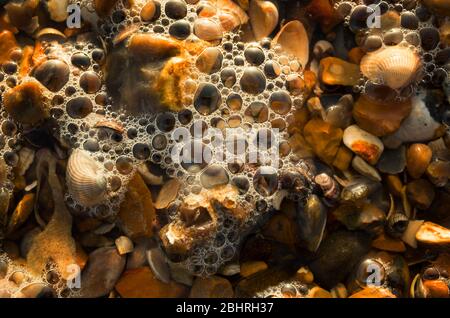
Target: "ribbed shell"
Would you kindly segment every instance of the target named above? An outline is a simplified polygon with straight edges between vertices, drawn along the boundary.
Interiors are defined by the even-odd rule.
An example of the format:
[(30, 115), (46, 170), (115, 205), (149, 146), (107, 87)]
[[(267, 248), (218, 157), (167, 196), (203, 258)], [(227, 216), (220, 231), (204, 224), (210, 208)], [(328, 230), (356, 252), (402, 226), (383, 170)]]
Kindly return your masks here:
[(94, 159), (90, 157), (86, 151), (77, 149), (72, 152), (72, 153), (68, 161), (66, 173), (66, 180), (69, 192), (76, 202), (86, 207), (89, 207), (97, 204), (104, 200), (107, 189), (107, 181), (102, 171), (102, 167)]
[(422, 64), (419, 56), (408, 48), (397, 46), (380, 49), (363, 57), (360, 65), (361, 71), (364, 75), (372, 81), (378, 83), (382, 83), (394, 89), (398, 89), (406, 86), (413, 82), (420, 73)]

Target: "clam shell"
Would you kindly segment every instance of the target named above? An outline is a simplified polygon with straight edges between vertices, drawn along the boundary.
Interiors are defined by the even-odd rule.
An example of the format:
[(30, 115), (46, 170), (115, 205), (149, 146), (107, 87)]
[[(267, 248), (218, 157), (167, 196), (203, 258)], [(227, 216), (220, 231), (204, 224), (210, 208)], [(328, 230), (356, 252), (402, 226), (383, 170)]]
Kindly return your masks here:
[(294, 20), (287, 23), (283, 26), (279, 32), (275, 37), (272, 42), (272, 46), (280, 45), (283, 51), (287, 53), (295, 56), (304, 68), (308, 62), (309, 58), (309, 41), (307, 33), (304, 26), (299, 20)]
[(385, 84), (394, 89), (399, 89), (408, 85), (418, 78), (421, 72), (422, 63), (418, 55), (406, 47), (394, 46), (380, 49), (363, 57), (360, 66), (362, 73), (373, 82)]
[(105, 176), (103, 175), (101, 166), (94, 159), (90, 157), (86, 151), (77, 149), (72, 152), (67, 164), (66, 179), (69, 192), (76, 201), (82, 205), (88, 207), (89, 207), (97, 204), (104, 200), (107, 189), (107, 182)]

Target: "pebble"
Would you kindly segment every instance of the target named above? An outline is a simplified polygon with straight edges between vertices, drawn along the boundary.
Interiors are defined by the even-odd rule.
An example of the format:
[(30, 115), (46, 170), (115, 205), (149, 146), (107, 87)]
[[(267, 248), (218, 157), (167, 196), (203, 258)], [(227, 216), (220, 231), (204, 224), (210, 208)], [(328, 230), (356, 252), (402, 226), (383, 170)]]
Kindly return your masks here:
[(34, 125), (43, 120), (49, 117), (49, 111), (43, 93), (44, 88), (35, 81), (27, 81), (7, 91), (4, 96), (3, 99), (5, 109), (11, 116), (16, 121), (23, 124)]
[(82, 273), (81, 278), (81, 286), (80, 295), (83, 297), (101, 297), (107, 295), (114, 287), (124, 269), (126, 261), (125, 257), (120, 255), (115, 247), (104, 247), (95, 250), (91, 253), (90, 253), (86, 267)]
[(249, 261), (242, 263), (240, 266), (240, 275), (244, 277), (248, 277), (256, 273), (267, 269), (268, 265), (263, 261)]
[(153, 205), (151, 194), (140, 174), (136, 173), (134, 177), (130, 181), (128, 185), (128, 190), (122, 203), (118, 214), (119, 226), (122, 230), (129, 238), (133, 239), (141, 237), (150, 237), (153, 235), (152, 226), (155, 219), (155, 209)]
[(187, 297), (188, 293), (188, 288), (181, 284), (176, 283), (172, 281), (169, 283), (165, 283), (156, 278), (152, 271), (149, 267), (140, 267), (142, 268), (130, 269), (124, 272), (115, 286), (115, 289), (122, 298), (178, 298)]
[(412, 107), (410, 99), (402, 102), (378, 102), (370, 98), (365, 94), (360, 96), (354, 105), (353, 112), (353, 116), (359, 127), (378, 137), (387, 135), (393, 133), (400, 128), (402, 121), (410, 114)]
[(432, 157), (432, 151), (428, 145), (416, 143), (409, 146), (406, 156), (406, 166), (408, 174), (413, 178), (416, 179), (420, 178), (425, 172), (431, 161)]
[(448, 247), (450, 244), (450, 230), (444, 227), (434, 223), (426, 221), (419, 228), (415, 235), (415, 237), (418, 243), (428, 246), (444, 246)]
[(122, 255), (130, 253), (133, 251), (134, 247), (133, 243), (128, 237), (124, 236), (120, 236), (115, 240), (115, 244), (118, 251), (120, 255)]
[(314, 118), (309, 121), (305, 126), (303, 131), (305, 139), (312, 148), (317, 156), (324, 161), (330, 164), (333, 162), (338, 152), (343, 137), (343, 133), (340, 128), (336, 128), (324, 121), (318, 118)]
[(352, 161), (352, 166), (356, 171), (362, 175), (366, 176), (376, 181), (381, 181), (381, 177), (376, 169), (370, 165), (360, 157), (359, 156), (355, 156)]
[(382, 154), (377, 164), (377, 168), (380, 172), (390, 174), (396, 174), (400, 173), (405, 169), (406, 163), (406, 151), (404, 145), (396, 149), (385, 149)]
[(338, 58), (332, 57), (326, 57), (320, 61), (320, 77), (322, 82), (328, 85), (335, 85), (352, 86), (357, 85), (360, 78), (360, 69), (358, 65), (347, 62)]
[(384, 149), (384, 145), (379, 138), (358, 127), (357, 125), (353, 125), (348, 127), (344, 130), (343, 137), (343, 141), (346, 146), (355, 153), (372, 165), (376, 164), (382, 153)]

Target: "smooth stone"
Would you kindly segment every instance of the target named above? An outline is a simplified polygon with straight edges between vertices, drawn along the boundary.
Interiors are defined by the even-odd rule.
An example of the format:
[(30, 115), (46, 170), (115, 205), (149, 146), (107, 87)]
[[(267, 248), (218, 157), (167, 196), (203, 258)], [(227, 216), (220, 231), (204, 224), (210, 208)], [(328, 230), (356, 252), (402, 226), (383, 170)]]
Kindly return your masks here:
[(418, 208), (423, 210), (428, 209), (431, 205), (435, 197), (435, 193), (433, 185), (429, 181), (422, 179), (417, 179), (419, 180), (414, 180), (410, 182), (406, 186), (406, 193), (408, 198), (412, 205), (416, 206)]
[(432, 151), (428, 145), (422, 144), (416, 144), (409, 146), (406, 156), (406, 166), (408, 174), (413, 178), (416, 179), (420, 178), (425, 172), (432, 159)]
[(382, 154), (377, 164), (377, 168), (380, 172), (390, 174), (396, 174), (400, 173), (405, 169), (406, 163), (406, 153), (405, 148), (406, 147), (402, 146), (396, 149), (385, 149)]
[(156, 19), (160, 16), (160, 5), (159, 3), (152, 0), (149, 0), (142, 8), (140, 14), (141, 19), (146, 22), (155, 20)]
[(434, 223), (430, 222), (424, 222), (419, 228), (415, 235), (415, 237), (418, 243), (428, 246), (446, 247), (450, 246), (450, 231), (449, 229)]
[(384, 149), (383, 144), (379, 138), (358, 127), (357, 125), (353, 125), (346, 128), (343, 135), (343, 141), (346, 146), (355, 153), (372, 165), (376, 164), (382, 153)]
[(384, 145), (389, 148), (397, 148), (400, 144), (408, 142), (422, 142), (430, 140), (435, 136), (436, 131), (440, 126), (431, 116), (429, 111), (425, 104), (423, 95), (412, 97), (412, 110), (408, 117), (403, 121), (399, 129), (394, 133), (384, 137), (383, 140)]
[(303, 133), (305, 139), (312, 148), (314, 152), (319, 158), (328, 163), (331, 164), (334, 160), (339, 149), (342, 140), (343, 134), (342, 129), (334, 127), (328, 123), (318, 118), (311, 119), (305, 126)]
[(328, 57), (320, 60), (320, 67), (321, 81), (325, 84), (329, 85), (333, 85), (354, 86), (358, 84), (360, 77), (360, 70), (359, 65), (349, 63), (345, 61), (338, 58), (332, 57)]
[(313, 262), (308, 265), (314, 275), (316, 282), (321, 286), (328, 288), (332, 288), (345, 279), (351, 272), (360, 259), (369, 251), (371, 242), (368, 234), (358, 231), (345, 231), (339, 230), (328, 235), (324, 240), (316, 253), (317, 257)]
[(107, 295), (114, 287), (124, 269), (126, 261), (125, 257), (120, 255), (115, 247), (104, 247), (94, 250), (89, 256), (87, 265), (81, 275), (81, 285), (80, 296), (86, 298), (95, 298)]
[(378, 137), (390, 134), (396, 131), (400, 126), (403, 120), (410, 114), (412, 107), (410, 99), (403, 102), (391, 102), (383, 103), (375, 101), (366, 95), (361, 95), (359, 99), (355, 102), (353, 110), (353, 117), (357, 123), (361, 128)]

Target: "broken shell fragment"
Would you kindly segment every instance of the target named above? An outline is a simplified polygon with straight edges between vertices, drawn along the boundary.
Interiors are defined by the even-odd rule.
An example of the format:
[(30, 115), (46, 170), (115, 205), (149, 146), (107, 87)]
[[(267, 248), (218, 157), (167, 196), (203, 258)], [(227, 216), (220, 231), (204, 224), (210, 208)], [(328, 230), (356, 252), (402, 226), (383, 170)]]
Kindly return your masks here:
[(68, 161), (66, 175), (68, 189), (73, 198), (79, 203), (84, 206), (89, 207), (97, 204), (104, 200), (107, 190), (107, 182), (100, 164), (93, 159), (86, 151), (77, 149), (72, 152), (72, 153)]
[(298, 221), (300, 229), (300, 236), (303, 242), (305, 242), (306, 246), (310, 251), (315, 252), (319, 247), (322, 240), (323, 234), (325, 228), (327, 217), (327, 211), (324, 205), (316, 195), (311, 195), (307, 200), (306, 205), (303, 210), (299, 212), (298, 217)]
[(115, 240), (115, 244), (118, 251), (120, 255), (123, 255), (132, 252), (134, 247), (133, 243), (128, 237), (124, 236), (120, 236)]
[(440, 247), (438, 246), (443, 246), (447, 247), (450, 246), (450, 230), (437, 224), (427, 221), (422, 224), (419, 229), (415, 235), (415, 237), (418, 243), (426, 245)]

